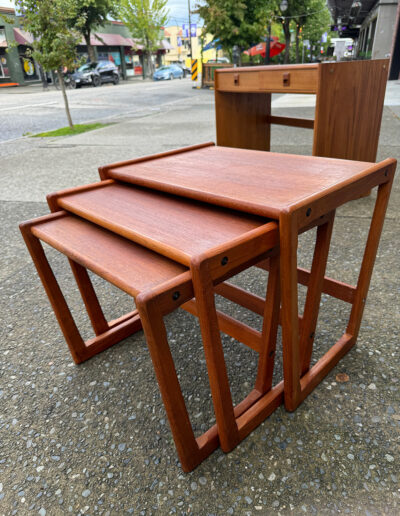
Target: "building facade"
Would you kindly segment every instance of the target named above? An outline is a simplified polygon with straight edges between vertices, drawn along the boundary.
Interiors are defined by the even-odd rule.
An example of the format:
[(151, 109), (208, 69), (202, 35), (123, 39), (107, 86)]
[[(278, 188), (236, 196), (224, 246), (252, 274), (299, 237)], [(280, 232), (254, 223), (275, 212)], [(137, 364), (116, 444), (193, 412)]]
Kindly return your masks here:
[(335, 30), (339, 31), (341, 37), (352, 37), (356, 42), (356, 49), (353, 55), (357, 59), (374, 59), (389, 58), (389, 80), (400, 79), (400, 0), (327, 0), (335, 26)]
[[(27, 55), (27, 50), (31, 48), (33, 40), (30, 34), (23, 30), (19, 18), (13, 9), (0, 7), (0, 14), (4, 14), (4, 19), (0, 17), (0, 85), (10, 84), (27, 85), (47, 79), (47, 75), (35, 61)], [(127, 28), (121, 21), (111, 21), (94, 32), (91, 38), (97, 60), (110, 60), (117, 66), (123, 79), (143, 74), (143, 58), (142, 47), (132, 39)], [(160, 47), (154, 55), (156, 63), (161, 64), (167, 51), (173, 49), (166, 39), (160, 42)], [(80, 57), (88, 57), (86, 44), (83, 39), (77, 49)]]
[[(164, 31), (164, 39), (168, 42), (171, 47), (165, 54), (165, 64), (180, 63), (190, 68), (190, 49), (189, 36), (184, 34), (182, 26), (167, 26)], [(217, 50), (214, 48), (207, 50), (202, 53), (202, 48), (212, 42), (213, 37), (210, 33), (203, 36), (201, 27), (196, 27), (196, 35), (191, 37), (192, 55), (192, 59), (199, 59), (199, 72), (201, 72), (201, 57), (203, 57), (203, 62), (222, 57), (223, 54), (221, 50)]]

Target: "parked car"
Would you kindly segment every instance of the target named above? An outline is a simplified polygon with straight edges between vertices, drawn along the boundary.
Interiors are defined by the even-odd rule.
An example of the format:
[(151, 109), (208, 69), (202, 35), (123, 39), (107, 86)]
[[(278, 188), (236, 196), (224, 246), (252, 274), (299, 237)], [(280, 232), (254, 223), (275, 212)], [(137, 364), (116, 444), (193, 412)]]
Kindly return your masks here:
[(110, 61), (101, 61), (99, 62), (93, 62), (82, 65), (76, 72), (71, 75), (71, 86), (78, 88), (84, 85), (91, 85), (95, 87), (107, 82), (113, 82), (115, 85), (119, 83), (119, 73), (117, 67)]
[(230, 63), (229, 59), (226, 57), (220, 57), (216, 59), (210, 59), (206, 62), (209, 63)]
[(191, 71), (190, 68), (186, 67), (183, 63), (175, 63), (173, 64), (181, 68), (183, 72), (183, 77), (189, 76), (191, 75)]
[(153, 76), (154, 81), (163, 80), (172, 80), (175, 78), (183, 79), (182, 78), (184, 74), (182, 68), (176, 65), (169, 65), (167, 66), (162, 66), (156, 70)]

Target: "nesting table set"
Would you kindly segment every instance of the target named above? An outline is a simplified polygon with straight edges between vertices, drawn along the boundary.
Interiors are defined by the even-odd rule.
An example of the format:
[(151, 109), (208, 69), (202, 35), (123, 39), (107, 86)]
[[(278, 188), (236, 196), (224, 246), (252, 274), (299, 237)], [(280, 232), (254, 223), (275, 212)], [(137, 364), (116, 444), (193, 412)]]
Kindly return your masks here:
[[(395, 160), (389, 159), (377, 164), (365, 162), (281, 154), (216, 146), (208, 143), (101, 167), (99, 182), (58, 192), (47, 196), (51, 214), (21, 224), (20, 228), (75, 362), (80, 363), (143, 328), (179, 457), (185, 472), (193, 469), (219, 446), (226, 452), (230, 451), (283, 402), (288, 410), (293, 411), (356, 342), (396, 166)], [(195, 437), (181, 390), (167, 338), (163, 317), (181, 307), (199, 318), (216, 424), (199, 437)], [(375, 188), (379, 188), (357, 284), (352, 286), (324, 276), (336, 208)], [(258, 353), (258, 370), (253, 388), (244, 400), (233, 406), (221, 340), (220, 330)], [(67, 256), (96, 336), (84, 343), (42, 247), (41, 240)], [(322, 292), (351, 304), (350, 318), (341, 338), (310, 368), (311, 358)], [(93, 272), (133, 296), (137, 309), (110, 323), (106, 320), (87, 271)], [(265, 300), (226, 281), (253, 265), (269, 270)], [(262, 316), (261, 332), (216, 309), (216, 293)], [(298, 234), (317, 227), (312, 270), (299, 269), (297, 265)], [(275, 386), (272, 381), (278, 325), (282, 325), (283, 380)], [(298, 282), (308, 286), (304, 310), (300, 318), (298, 307)]]

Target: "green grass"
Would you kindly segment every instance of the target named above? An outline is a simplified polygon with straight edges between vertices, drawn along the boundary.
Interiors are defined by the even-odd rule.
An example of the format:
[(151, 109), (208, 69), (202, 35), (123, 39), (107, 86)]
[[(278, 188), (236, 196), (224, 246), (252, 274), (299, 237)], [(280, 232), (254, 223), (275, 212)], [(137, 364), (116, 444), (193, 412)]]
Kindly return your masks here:
[(54, 137), (61, 136), (74, 135), (93, 130), (105, 127), (112, 124), (95, 123), (90, 124), (75, 124), (73, 129), (66, 127), (51, 131), (35, 134), (30, 137)]

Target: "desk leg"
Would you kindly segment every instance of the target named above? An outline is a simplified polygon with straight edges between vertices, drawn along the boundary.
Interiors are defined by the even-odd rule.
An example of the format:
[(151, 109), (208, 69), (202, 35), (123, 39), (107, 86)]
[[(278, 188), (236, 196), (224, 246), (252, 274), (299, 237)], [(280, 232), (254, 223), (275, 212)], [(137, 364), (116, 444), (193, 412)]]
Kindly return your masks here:
[(271, 113), (271, 94), (267, 93), (242, 93), (220, 92), (216, 90), (215, 97), (217, 145), (238, 148), (268, 151), (270, 150), (270, 124), (267, 120)]

